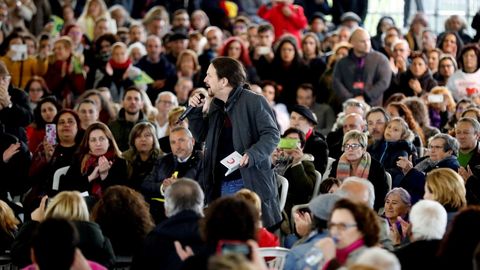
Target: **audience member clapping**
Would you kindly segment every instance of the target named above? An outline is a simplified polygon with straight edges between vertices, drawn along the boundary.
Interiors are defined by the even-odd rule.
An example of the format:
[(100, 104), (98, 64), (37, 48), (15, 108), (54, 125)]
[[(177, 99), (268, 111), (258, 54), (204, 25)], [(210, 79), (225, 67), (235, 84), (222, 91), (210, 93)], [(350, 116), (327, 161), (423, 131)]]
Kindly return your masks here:
[(100, 198), (107, 187), (117, 184), (125, 184), (127, 175), (126, 162), (121, 157), (121, 153), (118, 148), (114, 138), (108, 127), (105, 124), (97, 122), (89, 126), (85, 133), (82, 141), (79, 146), (78, 153), (71, 165), (63, 181), (60, 182), (59, 190), (76, 190), (82, 192), (86, 191), (95, 198)]
[(408, 222), (408, 215), (411, 205), (411, 198), (407, 191), (402, 188), (394, 188), (386, 195), (384, 209), (384, 215), (389, 224), (390, 230), (390, 236), (394, 245), (399, 245), (405, 240), (407, 236), (409, 223)]
[(400, 181), (400, 186), (406, 189), (412, 197), (412, 203), (415, 203), (424, 196), (425, 188), (424, 190), (426, 174), (436, 168), (449, 168), (457, 172), (460, 166), (456, 156), (457, 155), (459, 146), (457, 140), (449, 135), (445, 134), (438, 134), (429, 139), (429, 148), (430, 156), (426, 157), (413, 167), (412, 159), (404, 157), (399, 157), (397, 164), (401, 169), (405, 177)]

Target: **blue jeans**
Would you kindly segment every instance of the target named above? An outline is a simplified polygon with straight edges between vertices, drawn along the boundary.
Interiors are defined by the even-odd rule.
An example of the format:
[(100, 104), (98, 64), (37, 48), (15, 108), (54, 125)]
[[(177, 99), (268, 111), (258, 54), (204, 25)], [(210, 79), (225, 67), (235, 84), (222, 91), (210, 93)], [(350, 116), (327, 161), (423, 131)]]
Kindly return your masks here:
[(222, 182), (221, 187), (221, 196), (231, 195), (234, 194), (241, 189), (244, 188), (244, 184), (243, 179), (240, 178), (240, 179), (229, 181)]

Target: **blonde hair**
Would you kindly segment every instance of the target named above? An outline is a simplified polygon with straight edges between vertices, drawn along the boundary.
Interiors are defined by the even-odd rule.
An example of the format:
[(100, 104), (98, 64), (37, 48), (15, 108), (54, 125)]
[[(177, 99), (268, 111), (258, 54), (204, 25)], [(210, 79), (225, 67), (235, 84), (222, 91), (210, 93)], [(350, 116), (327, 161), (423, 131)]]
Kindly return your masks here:
[(17, 229), (17, 225), (21, 222), (15, 217), (13, 210), (9, 207), (7, 203), (1, 200), (0, 201), (0, 230), (2, 230), (7, 233), (13, 235), (13, 232)]
[(465, 185), (464, 181), (460, 175), (453, 170), (449, 168), (439, 168), (433, 170), (427, 174), (426, 181), (426, 186), (429, 192), (431, 192), (434, 200), (445, 206), (447, 206), (458, 209), (466, 206), (466, 192)]
[(46, 211), (45, 218), (61, 218), (66, 219), (72, 221), (89, 221), (89, 213), (87, 205), (84, 199), (78, 191), (63, 191), (56, 195), (49, 203)]
[(179, 106), (172, 108), (168, 113), (168, 117), (167, 115), (169, 125), (170, 127), (174, 126), (180, 116), (186, 109), (184, 106)]
[(412, 131), (410, 129), (408, 125), (404, 119), (400, 117), (395, 117), (391, 119), (386, 126), (387, 127), (393, 122), (399, 122), (402, 128), (402, 133), (400, 139), (401, 140), (403, 140), (411, 142), (414, 140), (414, 135)]
[(111, 48), (112, 54), (114, 50), (118, 48), (120, 48), (124, 49), (127, 53), (128, 49), (125, 43), (121, 42), (117, 42), (113, 44)]
[(259, 218), (261, 215), (261, 200), (257, 193), (255, 193), (255, 192), (245, 188), (242, 189), (235, 193), (235, 197), (243, 199), (249, 202), (250, 203), (252, 203), (258, 212), (259, 214)]
[(357, 130), (349, 130), (344, 136), (342, 145), (346, 144), (349, 140), (358, 140), (359, 144), (364, 148), (366, 148), (368, 144), (368, 140), (366, 134)]
[(88, 15), (89, 9), (89, 8), (92, 2), (98, 2), (96, 3), (100, 6), (101, 12), (100, 10), (101, 15), (98, 17), (105, 17), (108, 19), (112, 18), (111, 17), (106, 4), (103, 0), (88, 0), (85, 5), (82, 13), (79, 17), (78, 19), (80, 20), (81, 18), (84, 19), (88, 16), (92, 16), (89, 14)]
[(441, 86), (437, 86), (433, 88), (432, 88), (430, 92), (430, 94), (443, 95), (445, 98), (444, 102), (446, 102), (447, 106), (447, 110), (451, 113), (455, 113), (456, 109), (456, 104), (450, 91), (447, 87)]

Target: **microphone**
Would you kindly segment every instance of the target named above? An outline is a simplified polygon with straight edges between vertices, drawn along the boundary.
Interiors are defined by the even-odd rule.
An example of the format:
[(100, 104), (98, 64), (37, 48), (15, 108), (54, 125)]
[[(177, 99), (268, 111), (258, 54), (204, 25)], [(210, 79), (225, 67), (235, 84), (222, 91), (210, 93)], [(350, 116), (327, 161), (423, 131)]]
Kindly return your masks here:
[[(195, 107), (192, 106), (188, 106), (185, 111), (181, 114), (176, 123), (177, 124), (183, 121), (190, 113)], [(205, 98), (204, 94), (201, 93), (199, 94), (201, 102)]]

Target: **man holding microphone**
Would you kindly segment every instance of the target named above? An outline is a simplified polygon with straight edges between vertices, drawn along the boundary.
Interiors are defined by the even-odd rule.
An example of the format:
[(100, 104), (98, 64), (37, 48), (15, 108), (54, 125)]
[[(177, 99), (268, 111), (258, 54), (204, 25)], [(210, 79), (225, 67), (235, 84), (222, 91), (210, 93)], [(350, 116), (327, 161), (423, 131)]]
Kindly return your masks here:
[[(209, 95), (212, 99), (206, 116), (201, 112), (205, 101), (200, 94), (193, 95), (189, 101), (189, 106), (194, 108), (188, 116), (190, 128), (197, 141), (205, 142), (203, 172), (200, 177), (199, 181), (205, 193), (207, 204), (220, 196), (232, 194), (244, 187), (256, 192), (262, 198), (262, 217), (265, 227), (270, 227), (280, 222), (281, 218), (275, 176), (271, 164), (270, 156), (279, 142), (279, 131), (275, 122), (273, 113), (264, 97), (258, 95), (249, 90), (244, 88), (246, 81), (246, 73), (241, 63), (229, 57), (218, 57), (211, 61), (205, 80)], [(229, 170), (220, 162), (237, 151), (241, 156), (238, 170)]]

